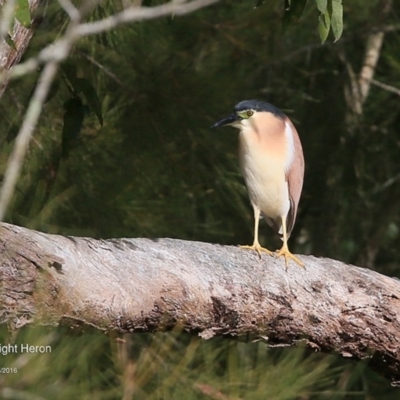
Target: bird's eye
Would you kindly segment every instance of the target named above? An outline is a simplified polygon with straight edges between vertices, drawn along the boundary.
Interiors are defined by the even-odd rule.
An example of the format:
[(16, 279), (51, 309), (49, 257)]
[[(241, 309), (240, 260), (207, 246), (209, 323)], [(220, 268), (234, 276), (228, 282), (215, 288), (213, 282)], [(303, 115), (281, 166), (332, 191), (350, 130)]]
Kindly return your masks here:
[(247, 117), (251, 117), (254, 113), (254, 112), (250, 110), (246, 112)]

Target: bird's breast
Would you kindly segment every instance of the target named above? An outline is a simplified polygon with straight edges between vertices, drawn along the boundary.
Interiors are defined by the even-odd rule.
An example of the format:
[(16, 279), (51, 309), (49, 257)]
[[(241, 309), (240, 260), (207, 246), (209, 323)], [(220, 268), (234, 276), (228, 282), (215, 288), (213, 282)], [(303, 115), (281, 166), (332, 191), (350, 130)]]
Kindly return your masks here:
[(284, 215), (286, 216), (290, 208), (288, 185), (285, 178), (285, 170), (287, 162), (287, 144), (285, 139), (285, 135), (270, 136), (266, 135), (259, 135), (255, 130), (241, 130), (239, 137), (239, 151), (241, 168), (246, 184), (252, 204), (259, 208), (263, 215), (273, 219), (277, 219)]

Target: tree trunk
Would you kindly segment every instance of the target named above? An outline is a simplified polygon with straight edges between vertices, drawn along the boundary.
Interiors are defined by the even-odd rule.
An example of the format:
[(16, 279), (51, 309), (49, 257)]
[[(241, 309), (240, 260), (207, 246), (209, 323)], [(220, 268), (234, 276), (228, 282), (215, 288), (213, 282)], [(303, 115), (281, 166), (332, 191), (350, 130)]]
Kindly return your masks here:
[(240, 249), (236, 247), (169, 239), (121, 239), (99, 240), (46, 234), (7, 224), (0, 224), (0, 283), (1, 321), (16, 329), (30, 323), (53, 325), (64, 324), (75, 328), (91, 326), (102, 331), (131, 332), (145, 332), (170, 329), (176, 326), (207, 339), (216, 335), (229, 336), (247, 335), (264, 340), (270, 345), (294, 345), (300, 341), (315, 349), (328, 352), (336, 351), (347, 357), (358, 359), (371, 358), (371, 366), (397, 383), (400, 379), (400, 282), (372, 271), (344, 264), (334, 260), (302, 256), (306, 269), (292, 263), (286, 272), (283, 260), (264, 255), (260, 258), (253, 252)]

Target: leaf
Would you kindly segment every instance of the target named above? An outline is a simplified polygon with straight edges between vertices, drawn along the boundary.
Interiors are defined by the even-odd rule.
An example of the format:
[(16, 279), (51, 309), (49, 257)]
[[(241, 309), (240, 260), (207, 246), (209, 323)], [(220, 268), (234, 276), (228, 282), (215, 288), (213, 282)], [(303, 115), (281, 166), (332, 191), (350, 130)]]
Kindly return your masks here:
[(343, 31), (343, 9), (342, 0), (332, 0), (332, 8), (331, 23), (332, 31), (334, 35), (335, 38), (335, 42), (340, 39), (341, 36)]
[(15, 45), (14, 41), (13, 41), (11, 36), (8, 33), (5, 37), (5, 40), (8, 45), (14, 50), (17, 51), (16, 45)]
[(71, 149), (77, 144), (80, 132), (83, 124), (84, 116), (84, 107), (82, 101), (79, 97), (75, 97), (68, 100), (64, 103), (65, 112), (63, 118), (62, 145), (62, 153), (63, 157), (67, 157)]
[(89, 80), (82, 78), (78, 78), (75, 83), (76, 85), (76, 89), (83, 93), (90, 107), (96, 114), (101, 125), (103, 125), (102, 109), (100, 100), (94, 88)]
[(324, 13), (319, 15), (318, 20), (318, 25), (319, 35), (321, 39), (321, 41), (323, 44), (326, 40), (328, 36), (330, 29), (330, 17), (328, 11)]
[(297, 22), (298, 20), (301, 16), (304, 10), (307, 0), (285, 0), (285, 10), (283, 20), (283, 29), (285, 30), (291, 25)]
[(101, 125), (103, 125), (102, 109), (100, 100), (95, 90), (90, 81), (84, 78), (77, 78), (77, 74), (76, 65), (71, 62), (63, 63), (62, 68), (66, 76), (72, 87), (73, 91), (75, 95), (82, 93), (86, 99), (90, 107), (96, 114)]
[(327, 8), (328, 0), (315, 0), (319, 11), (320, 11), (321, 14), (325, 14), (327, 12)]
[(17, 2), (15, 10), (15, 18), (26, 28), (30, 28), (31, 22), (31, 15), (29, 7), (29, 1), (27, 0), (17, 0)]

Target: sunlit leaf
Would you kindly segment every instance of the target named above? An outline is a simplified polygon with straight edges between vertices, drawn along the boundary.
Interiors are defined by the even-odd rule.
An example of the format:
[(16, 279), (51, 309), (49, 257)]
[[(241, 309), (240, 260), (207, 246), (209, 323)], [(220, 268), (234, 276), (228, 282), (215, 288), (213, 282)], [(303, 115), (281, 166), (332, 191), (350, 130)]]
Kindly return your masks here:
[(334, 35), (336, 42), (341, 37), (343, 30), (343, 9), (342, 0), (332, 0), (332, 12), (331, 21), (332, 31)]
[(320, 14), (325, 14), (327, 12), (327, 8), (328, 0), (315, 0), (319, 11), (322, 13)]
[(29, 7), (29, 1), (27, 0), (17, 0), (17, 2), (15, 10), (15, 17), (25, 28), (29, 28), (31, 23), (31, 15)]
[(318, 26), (319, 34), (322, 42), (323, 44), (326, 40), (328, 36), (330, 29), (330, 17), (328, 12), (326, 11), (325, 13), (321, 14), (318, 18)]

